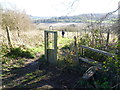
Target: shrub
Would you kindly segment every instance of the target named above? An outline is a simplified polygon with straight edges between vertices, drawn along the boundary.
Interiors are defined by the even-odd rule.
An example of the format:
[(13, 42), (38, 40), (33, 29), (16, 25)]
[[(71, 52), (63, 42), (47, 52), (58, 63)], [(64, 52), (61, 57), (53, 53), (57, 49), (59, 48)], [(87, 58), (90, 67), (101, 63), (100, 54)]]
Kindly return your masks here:
[(32, 24), (30, 19), (28, 15), (25, 14), (27, 13), (13, 10), (4, 10), (4, 12), (2, 12), (2, 28), (5, 29), (7, 25), (10, 29), (11, 30), (19, 30), (17, 29), (23, 30), (27, 30), (31, 28)]

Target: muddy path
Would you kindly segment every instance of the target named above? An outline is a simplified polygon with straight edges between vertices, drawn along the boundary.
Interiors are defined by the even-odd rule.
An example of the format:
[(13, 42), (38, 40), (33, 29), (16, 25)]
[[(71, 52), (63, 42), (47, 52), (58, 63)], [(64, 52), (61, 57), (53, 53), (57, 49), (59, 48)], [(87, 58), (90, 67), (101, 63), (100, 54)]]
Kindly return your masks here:
[(7, 74), (7, 76), (2, 79), (3, 84), (3, 88), (13, 88), (11, 89), (20, 88), (26, 88), (30, 89), (41, 88), (73, 88), (80, 78), (81, 78), (82, 74), (81, 72), (80, 74), (80, 72), (76, 70), (72, 70), (71, 68), (67, 67), (65, 67), (61, 69), (59, 67), (51, 65), (50, 64), (45, 62), (41, 63), (42, 61), (42, 59), (38, 58), (39, 59), (28, 60), (29, 62), (27, 63), (26, 61), (26, 65), (24, 67), (11, 69), (11, 70), (7, 72), (3, 72)]

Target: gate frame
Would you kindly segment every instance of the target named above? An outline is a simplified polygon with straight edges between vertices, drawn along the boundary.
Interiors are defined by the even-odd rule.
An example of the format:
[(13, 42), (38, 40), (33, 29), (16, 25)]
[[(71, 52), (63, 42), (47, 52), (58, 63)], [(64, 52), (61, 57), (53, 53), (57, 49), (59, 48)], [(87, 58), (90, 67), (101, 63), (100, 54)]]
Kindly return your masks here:
[[(57, 31), (49, 31), (45, 30), (44, 33), (44, 37), (45, 45), (44, 43), (45, 47), (45, 60), (46, 60), (52, 64), (56, 64), (57, 62)], [(48, 45), (49, 47), (48, 43), (49, 45), (48, 37), (49, 39), (48, 34), (51, 33), (55, 36), (53, 37), (54, 39), (54, 45), (53, 49), (48, 49)], [(50, 59), (51, 59), (51, 60), (50, 61)]]

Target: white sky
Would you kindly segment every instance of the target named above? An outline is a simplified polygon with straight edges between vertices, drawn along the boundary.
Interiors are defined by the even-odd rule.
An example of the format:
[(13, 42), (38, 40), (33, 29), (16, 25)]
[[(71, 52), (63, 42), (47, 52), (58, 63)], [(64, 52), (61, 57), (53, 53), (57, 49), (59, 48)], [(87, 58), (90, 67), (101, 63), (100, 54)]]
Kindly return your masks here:
[(66, 13), (70, 13), (67, 15), (77, 15), (87, 13), (106, 13), (117, 9), (118, 7), (118, 1), (120, 1), (120, 0), (79, 0), (79, 2), (76, 2), (72, 10), (71, 8), (67, 9), (69, 6), (71, 1), (74, 1), (72, 0), (0, 0), (0, 3), (5, 7), (15, 8), (23, 10), (25, 10), (27, 14), (35, 16), (64, 16), (68, 14)]

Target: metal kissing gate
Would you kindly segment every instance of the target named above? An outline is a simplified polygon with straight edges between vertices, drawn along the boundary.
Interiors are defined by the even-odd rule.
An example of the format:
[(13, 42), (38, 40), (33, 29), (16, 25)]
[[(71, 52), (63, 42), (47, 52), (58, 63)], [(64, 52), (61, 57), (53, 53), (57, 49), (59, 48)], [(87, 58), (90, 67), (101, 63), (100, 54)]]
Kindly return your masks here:
[(45, 43), (45, 58), (48, 62), (52, 64), (56, 64), (57, 62), (57, 31), (44, 31)]

